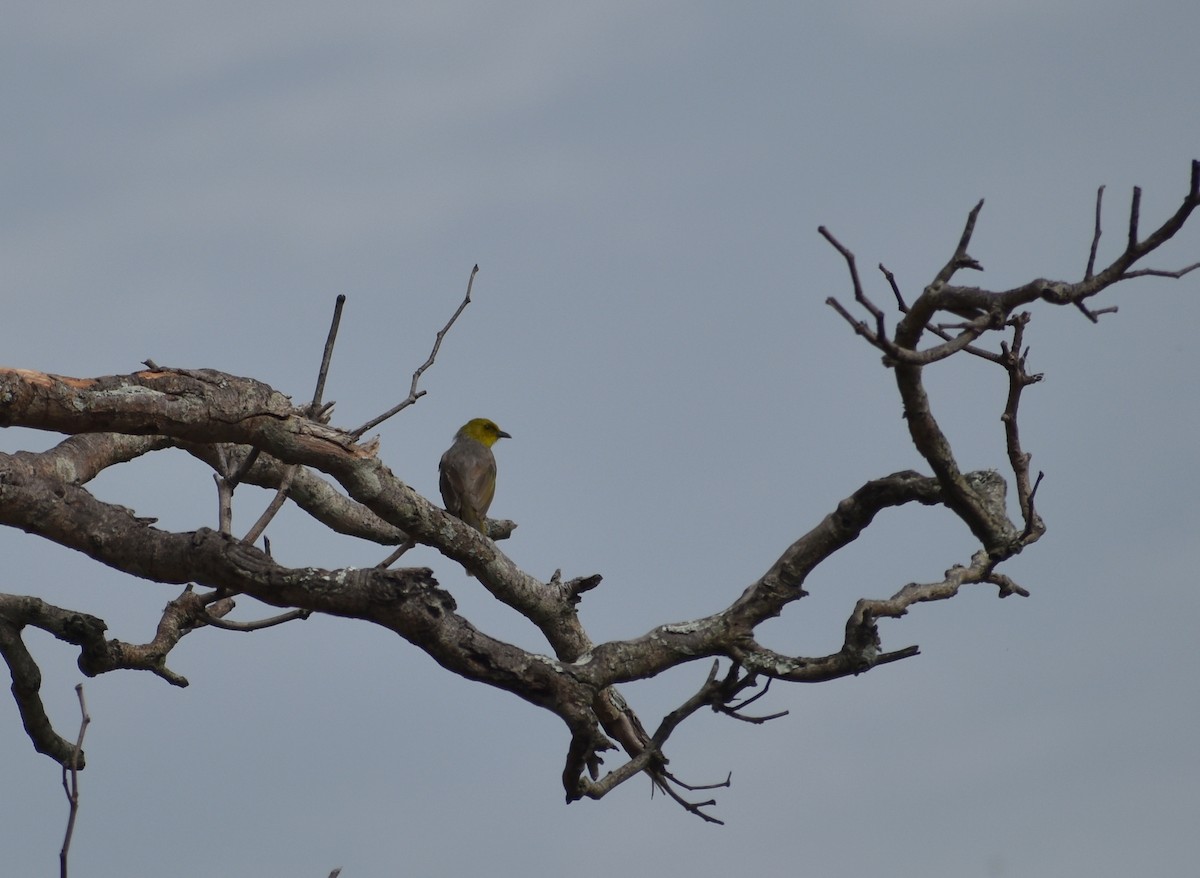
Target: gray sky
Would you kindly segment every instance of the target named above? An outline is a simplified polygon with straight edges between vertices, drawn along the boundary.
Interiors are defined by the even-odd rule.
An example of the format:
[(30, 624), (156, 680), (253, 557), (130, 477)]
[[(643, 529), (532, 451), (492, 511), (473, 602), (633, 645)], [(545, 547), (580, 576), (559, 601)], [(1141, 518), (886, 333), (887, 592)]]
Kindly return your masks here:
[[(463, 420), (489, 415), (515, 436), (497, 447), (501, 476), (493, 513), (521, 523), (505, 551), (535, 576), (604, 574), (581, 612), (597, 640), (720, 609), (863, 480), (921, 464), (905, 435), (891, 374), (823, 301), (850, 295), (843, 263), (815, 231), (825, 223), (855, 252), (880, 303), (891, 298), (871, 267), (882, 261), (914, 295), (951, 253), (969, 207), (987, 198), (971, 251), (988, 269), (979, 282), (998, 289), (1039, 276), (1078, 279), (1086, 261), (1096, 186), (1107, 184), (1106, 257), (1120, 247), (1131, 185), (1142, 185), (1146, 228), (1175, 210), (1200, 149), (1196, 3), (876, 1), (871, 3), (609, 3), (241, 4), (22, 4), (5, 12), (0, 51), (5, 364), (80, 376), (132, 372), (142, 359), (253, 376), (299, 398), (310, 395), (335, 294), (349, 296), (329, 389), (339, 423), (353, 427), (399, 400), (478, 261), (476, 296), (422, 384), (430, 395), (380, 430), (387, 463), (426, 496), (436, 496), (436, 461)], [(454, 678), (390, 633), (321, 618), (253, 635), (201, 630), (174, 651), (172, 666), (193, 683), (180, 691), (149, 675), (112, 675), (85, 683), (93, 717), (72, 874), (198, 876), (460, 874), (805, 874), (817, 876), (1106, 876), (1186, 874), (1198, 820), (1195, 588), (1198, 279), (1132, 283), (1103, 298), (1121, 310), (1094, 327), (1075, 312), (1036, 312), (1030, 366), (1048, 376), (1024, 398), (1023, 439), (1046, 478), (1038, 497), (1048, 536), (1005, 569), (1034, 592), (1028, 601), (977, 591), (882, 626), (887, 648), (921, 644), (922, 656), (830, 685), (774, 687), (763, 708), (792, 714), (763, 728), (700, 715), (671, 740), (672, 768), (695, 783), (733, 777), (716, 810), (728, 826), (705, 825), (634, 781), (602, 801), (564, 805), (560, 779), (567, 738), (560, 721), (509, 696)], [(895, 511), (809, 581), (810, 596), (764, 629), (767, 644), (800, 655), (834, 650), (856, 597), (884, 596), (969, 558), (970, 535), (944, 512)], [(4, 586), (105, 617), (118, 638), (144, 642), (173, 589), (129, 579), (21, 533), (0, 531)], [(0, 699), (0, 848), (11, 875), (52, 875), (67, 810), (54, 763), (32, 751), (8, 698)], [(164, 453), (98, 479), (94, 491), (182, 531), (216, 523), (212, 480), (195, 461)], [(930, 369), (932, 400), (966, 467), (1002, 466), (1003, 375), (975, 361)], [(292, 513), (270, 528), (275, 556), (288, 565), (373, 565), (385, 552), (334, 538)], [(487, 600), (458, 568), (419, 550), (468, 615), (488, 632), (543, 651), (533, 627)], [(59, 730), (76, 729), (74, 655), (48, 637), (30, 633)], [(696, 664), (624, 691), (649, 725), (696, 690), (708, 669)], [(1200, 258), (1200, 225), (1193, 226), (1152, 264), (1172, 269)], [(46, 448), (54, 438), (10, 429), (0, 448)], [(235, 523), (248, 527), (267, 495), (242, 489)], [(240, 619), (266, 613), (243, 600)]]

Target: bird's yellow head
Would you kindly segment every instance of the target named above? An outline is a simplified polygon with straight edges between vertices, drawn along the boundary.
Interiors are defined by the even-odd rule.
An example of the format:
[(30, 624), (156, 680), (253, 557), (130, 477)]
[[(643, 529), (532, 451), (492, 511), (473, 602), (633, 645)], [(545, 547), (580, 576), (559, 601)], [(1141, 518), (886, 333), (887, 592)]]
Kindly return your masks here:
[(501, 438), (511, 438), (510, 434), (500, 429), (494, 421), (484, 418), (475, 418), (470, 421), (460, 428), (455, 438), (469, 438), (479, 442), (486, 447), (490, 447)]

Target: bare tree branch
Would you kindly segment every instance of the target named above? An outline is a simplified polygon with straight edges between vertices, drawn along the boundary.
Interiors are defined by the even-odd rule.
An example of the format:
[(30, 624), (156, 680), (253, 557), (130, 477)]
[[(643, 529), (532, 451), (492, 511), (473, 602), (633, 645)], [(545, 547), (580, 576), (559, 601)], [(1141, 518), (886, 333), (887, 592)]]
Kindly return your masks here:
[(1035, 535), (1040, 536), (1044, 531), (1044, 525), (1033, 507), (1034, 486), (1030, 483), (1029, 470), (1031, 455), (1023, 451), (1020, 440), (1018, 421), (1018, 412), (1021, 395), (1025, 387), (1041, 381), (1043, 376), (1039, 374), (1028, 374), (1025, 369), (1028, 351), (1023, 345), (1024, 332), (1030, 318), (1026, 311), (1012, 317), (1013, 335), (1011, 345), (1002, 343), (1002, 364), (1008, 373), (1009, 387), (1005, 408), (1001, 418), (1005, 428), (1006, 445), (1009, 462), (1014, 474), (1019, 506), (1025, 525), (1021, 540), (1028, 543)]
[(21, 625), (12, 620), (4, 607), (0, 604), (0, 655), (8, 667), (12, 681), (11, 691), (25, 730), (36, 750), (63, 765), (73, 762), (81, 769), (86, 763), (84, 756), (68, 741), (55, 732), (47, 715), (39, 694), (42, 681), (40, 669), (20, 637)]
[(287, 498), (291, 483), (299, 467), (295, 464), (285, 470), (284, 475), (274, 497), (252, 527), (247, 532), (243, 539), (246, 543), (254, 543), (282, 508)]
[(318, 419), (318, 415), (326, 415), (329, 410), (323, 407), (323, 394), (342, 313), (346, 298), (345, 294), (340, 294), (336, 297), (334, 311), (323, 353), (313, 397), (309, 409), (309, 413), (314, 419)]
[(1095, 262), (1102, 231), (1102, 208), (1105, 185), (1100, 185), (1097, 190), (1095, 210), (1094, 231), (1086, 267), (1084, 276), (1084, 280), (1090, 280), (1094, 275)]
[(964, 267), (982, 271), (982, 266), (973, 258), (968, 255), (967, 250), (971, 241), (978, 216), (985, 201), (981, 199), (969, 213), (957, 246), (952, 256), (935, 277), (931, 286), (942, 286), (948, 283), (956, 272)]
[(69, 765), (63, 765), (62, 783), (69, 805), (69, 814), (63, 842), (60, 852), (60, 878), (67, 878), (69, 851), (77, 816), (79, 800), (78, 771), (80, 767), (79, 760), (86, 731), (91, 719), (87, 709), (82, 684), (77, 684), (75, 688), (79, 702), (81, 714), (81, 723)]
[[(823, 226), (819, 232), (845, 261), (855, 300), (849, 308), (830, 296), (828, 303), (893, 369), (911, 440), (928, 468), (868, 479), (783, 550), (778, 559), (718, 613), (655, 627), (636, 638), (594, 643), (578, 616), (582, 595), (602, 582), (599, 573), (542, 581), (518, 567), (493, 541), (512, 532), (514, 522), (488, 522), (491, 540), (421, 496), (379, 459), (379, 443), (358, 441), (366, 431), (422, 397), (418, 382), (435, 360), (445, 336), (471, 300), (474, 268), (463, 301), (440, 332), (401, 404), (353, 431), (330, 425), (331, 404), (322, 399), (344, 298), (339, 296), (311, 403), (301, 406), (263, 383), (211, 370), (164, 369), (148, 359), (146, 372), (84, 379), (0, 368), (0, 424), (63, 432), (69, 437), (47, 452), (0, 454), (0, 522), (57, 543), (142, 580), (186, 586), (165, 608), (152, 640), (140, 645), (107, 638), (104, 620), (24, 596), (0, 595), (0, 651), (13, 678), (13, 697), (34, 747), (76, 771), (85, 764), (81, 750), (54, 732), (40, 699), (41, 674), (21, 639), (25, 626), (37, 627), (79, 648), (79, 668), (89, 676), (119, 669), (146, 669), (180, 687), (188, 681), (167, 667), (167, 657), (184, 636), (205, 626), (247, 632), (322, 613), (378, 624), (415, 645), (453, 673), (516, 695), (562, 719), (570, 736), (561, 778), (567, 799), (599, 798), (640, 773), (689, 813), (719, 824), (703, 792), (731, 783), (689, 784), (674, 774), (664, 749), (675, 729), (703, 707), (751, 725), (777, 719), (787, 712), (748, 713), (774, 681), (815, 683), (859, 674), (920, 654), (916, 644), (886, 649), (877, 622), (903, 616), (921, 603), (950, 599), (970, 585), (989, 585), (1001, 598), (1030, 593), (998, 567), (1040, 539), (1047, 529), (1034, 503), (1043, 474), (1034, 476), (1018, 425), (1022, 394), (1042, 376), (1028, 372), (1030, 305), (1071, 305), (1093, 321), (1116, 307), (1092, 308), (1090, 299), (1119, 282), (1140, 277), (1183, 277), (1200, 262), (1174, 271), (1138, 265), (1183, 227), (1200, 201), (1200, 162), (1192, 163), (1190, 189), (1173, 215), (1140, 238), (1140, 190), (1134, 189), (1125, 250), (1097, 271), (1103, 187), (1097, 193), (1095, 226), (1084, 276), (1074, 283), (1040, 278), (1000, 292), (952, 283), (960, 269), (983, 270), (969, 253), (983, 201), (972, 207), (951, 256), (910, 304), (893, 274), (880, 264), (899, 314), (893, 327), (863, 287), (854, 253)], [(877, 586), (884, 596), (848, 598), (842, 643), (835, 652), (813, 656), (780, 652), (758, 643), (758, 627), (804, 597), (810, 573), (861, 536), (880, 512), (911, 505), (948, 507), (979, 542), (968, 563), (951, 566), (939, 580)], [(99, 500), (84, 487), (97, 473), (142, 455), (174, 447), (210, 465), (218, 482), (218, 530), (166, 531), (126, 508)], [(1000, 419), (1016, 502), (1010, 514), (1005, 476), (992, 469), (963, 471), (931, 403), (923, 373), (964, 353), (1004, 369), (1007, 389)], [(274, 559), (262, 528), (288, 499), (334, 531), (396, 548), (374, 568), (293, 568)], [(489, 594), (533, 623), (549, 647), (545, 655), (490, 637), (458, 612), (456, 601), (425, 568), (392, 569), (393, 564), (419, 544), (462, 566)], [(713, 664), (701, 688), (661, 719), (652, 735), (617, 687), (701, 659)], [(232, 536), (232, 495), (242, 480), (276, 491), (275, 500), (242, 541)], [(225, 620), (240, 593), (283, 610), (273, 617), (245, 623)], [(619, 746), (625, 753), (617, 766), (602, 772), (603, 755)]]
[(1140, 211), (1141, 190), (1140, 187), (1134, 186), (1132, 192), (1128, 232), (1127, 252), (1136, 249), (1138, 242), (1138, 230)]
[(244, 632), (251, 632), (275, 626), (296, 620), (307, 620), (312, 614), (311, 610), (293, 610), (265, 619), (249, 622), (239, 622), (227, 620), (211, 614), (205, 616), (202, 620), (205, 624), (225, 630)]
[(425, 394), (424, 390), (418, 391), (417, 387), (423, 373), (433, 365), (444, 337), (470, 302), (474, 279), (479, 270), (477, 263), (471, 271), (468, 282), (465, 297), (444, 327), (436, 333), (435, 341), (427, 359), (413, 374), (408, 396), (394, 407), (352, 431), (350, 435), (356, 438), (413, 404)]

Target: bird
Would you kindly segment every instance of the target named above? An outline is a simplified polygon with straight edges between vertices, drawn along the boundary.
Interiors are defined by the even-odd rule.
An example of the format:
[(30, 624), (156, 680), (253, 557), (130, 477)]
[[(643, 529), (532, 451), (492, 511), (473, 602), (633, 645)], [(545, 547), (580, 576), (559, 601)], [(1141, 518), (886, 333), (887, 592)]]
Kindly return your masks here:
[(454, 442), (441, 458), (439, 465), (439, 485), (446, 511), (487, 536), (486, 514), (494, 496), (497, 471), (495, 458), (491, 448), (500, 438), (513, 438), (493, 421), (485, 418), (476, 418), (469, 421), (457, 431)]

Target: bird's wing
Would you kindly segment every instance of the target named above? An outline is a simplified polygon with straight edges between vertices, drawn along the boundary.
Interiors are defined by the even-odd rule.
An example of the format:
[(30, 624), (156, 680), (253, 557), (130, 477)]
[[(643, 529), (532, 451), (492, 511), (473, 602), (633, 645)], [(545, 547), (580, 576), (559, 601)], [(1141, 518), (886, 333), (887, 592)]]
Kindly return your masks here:
[(439, 466), (439, 487), (446, 511), (457, 517), (461, 517), (462, 502), (461, 504), (462, 487), (455, 468), (450, 458), (449, 450), (441, 459)]
[(484, 532), (483, 521), (494, 495), (496, 476), (496, 461), (490, 450), (478, 443), (457, 443), (443, 455), (440, 465), (440, 488), (447, 511), (479, 530)]
[(481, 520), (484, 519), (494, 497), (497, 473), (496, 462), (490, 450), (486, 450), (486, 459), (478, 462), (468, 475), (472, 484), (472, 496), (476, 498), (475, 506)]

